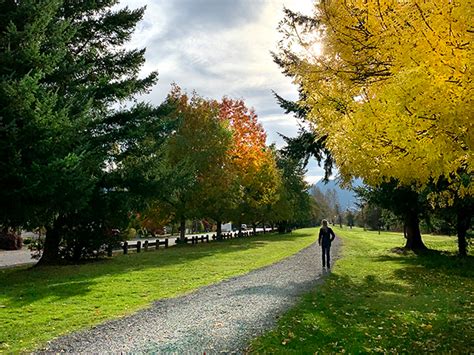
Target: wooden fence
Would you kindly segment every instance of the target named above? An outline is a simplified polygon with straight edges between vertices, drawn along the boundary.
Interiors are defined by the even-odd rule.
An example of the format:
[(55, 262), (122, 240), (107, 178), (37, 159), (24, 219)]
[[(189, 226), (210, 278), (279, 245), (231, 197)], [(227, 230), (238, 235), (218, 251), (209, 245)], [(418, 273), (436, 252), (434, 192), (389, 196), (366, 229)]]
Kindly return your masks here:
[[(175, 244), (185, 244), (189, 243), (193, 245), (204, 242), (209, 243), (211, 238), (212, 241), (216, 241), (239, 238), (245, 237), (249, 237), (265, 233), (269, 231), (258, 231), (255, 233), (252, 231), (245, 231), (240, 234), (240, 236), (238, 232), (232, 233), (222, 233), (221, 238), (218, 238), (215, 234), (209, 237), (209, 235), (195, 236), (185, 237), (183, 242), (178, 238), (175, 239)], [(136, 244), (130, 244), (126, 241), (122, 243), (121, 247), (124, 254), (128, 254), (129, 250), (135, 249), (137, 253), (140, 253), (142, 250), (147, 251), (151, 248), (158, 249), (161, 244), (166, 248), (170, 247), (169, 238), (164, 239), (166, 240), (159, 241), (161, 240), (150, 241), (146, 240), (142, 243), (143, 242), (138, 240)], [(113, 249), (110, 245), (107, 249), (107, 255), (112, 256)]]
[[(143, 247), (144, 251), (148, 251), (150, 247), (155, 247), (155, 249), (159, 249), (159, 245), (164, 245), (165, 248), (168, 248), (169, 244), (169, 240), (167, 237), (165, 240), (161, 241), (157, 239), (156, 241), (151, 241), (145, 240), (143, 244)], [(128, 254), (129, 249), (131, 249), (135, 248), (137, 253), (140, 253), (142, 249), (142, 243), (141, 241), (137, 241), (136, 245), (130, 244), (126, 241), (122, 243), (122, 247), (124, 254)], [(110, 255), (108, 256), (111, 256), (111, 252)]]

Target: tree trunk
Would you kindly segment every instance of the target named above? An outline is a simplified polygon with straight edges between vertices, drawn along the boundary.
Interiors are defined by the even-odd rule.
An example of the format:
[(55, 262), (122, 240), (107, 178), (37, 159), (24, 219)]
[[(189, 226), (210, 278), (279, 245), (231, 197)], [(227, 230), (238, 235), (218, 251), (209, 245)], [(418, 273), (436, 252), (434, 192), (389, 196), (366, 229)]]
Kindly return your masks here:
[(78, 241), (77, 241), (73, 249), (73, 261), (75, 262), (79, 262), (80, 258), (81, 260), (83, 246), (81, 245), (83, 244)]
[(59, 251), (59, 247), (61, 239), (60, 230), (60, 224), (57, 220), (53, 225), (46, 228), (46, 232), (44, 245), (44, 249), (41, 258), (37, 264), (37, 266), (46, 265), (54, 265), (60, 263)]
[(427, 250), (427, 248), (424, 244), (422, 240), (419, 225), (419, 219), (417, 215), (413, 213), (414, 214), (409, 214), (405, 216), (406, 234), (406, 243), (405, 248), (410, 250), (417, 251)]
[(216, 222), (217, 227), (216, 225), (216, 235), (218, 240), (222, 239), (222, 221), (218, 220)]
[(458, 251), (460, 256), (467, 256), (467, 242), (466, 237), (467, 231), (470, 227), (471, 215), (467, 208), (461, 208), (463, 207), (457, 209), (457, 227), (458, 247)]
[(256, 224), (254, 223), (252, 224), (253, 234), (256, 235)]
[(179, 236), (180, 241), (184, 242), (185, 238), (186, 228), (185, 222), (186, 222), (185, 218), (181, 218), (180, 223), (180, 238)]
[(266, 227), (264, 222), (263, 225), (263, 233), (266, 234)]
[(280, 223), (279, 221), (278, 228), (278, 233), (280, 234), (284, 234), (286, 232), (287, 228), (287, 222), (285, 221), (281, 221)]

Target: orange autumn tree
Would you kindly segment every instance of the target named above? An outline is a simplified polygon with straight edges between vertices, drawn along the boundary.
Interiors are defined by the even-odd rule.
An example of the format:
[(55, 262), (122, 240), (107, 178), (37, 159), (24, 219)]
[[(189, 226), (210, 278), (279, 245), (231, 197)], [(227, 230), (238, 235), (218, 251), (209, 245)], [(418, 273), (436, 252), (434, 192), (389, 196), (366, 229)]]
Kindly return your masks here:
[(226, 164), (228, 152), (232, 141), (232, 135), (225, 122), (220, 119), (220, 106), (215, 100), (207, 100), (194, 93), (191, 97), (181, 91), (178, 86), (174, 86), (168, 98), (176, 104), (175, 114), (181, 122), (176, 132), (168, 139), (166, 163), (174, 167), (179, 166), (182, 173), (173, 178), (180, 179), (179, 183), (172, 182), (173, 189), (160, 204), (162, 208), (167, 209), (175, 221), (180, 223), (180, 240), (185, 238), (185, 220), (190, 219), (207, 217), (206, 213), (210, 213), (209, 205), (216, 210), (222, 209), (219, 205), (225, 203), (226, 195), (223, 191), (226, 185), (222, 186), (215, 179), (219, 177), (223, 181), (219, 171), (223, 170)]
[(254, 226), (258, 221), (263, 222), (264, 211), (277, 199), (277, 192), (281, 179), (272, 152), (265, 146), (266, 135), (253, 109), (248, 109), (243, 101), (224, 98), (220, 106), (220, 116), (222, 120), (228, 122), (233, 134), (233, 146), (229, 152), (235, 169), (234, 174), (238, 188), (236, 197), (239, 202), (234, 210), (234, 220), (240, 227), (243, 222), (251, 222)]
[(235, 175), (236, 169), (235, 161), (233, 158), (235, 148), (234, 145), (234, 135), (233, 131), (230, 127), (230, 122), (221, 118), (220, 111), (221, 105), (216, 101), (212, 101), (212, 105), (219, 108), (219, 115), (214, 117), (218, 122), (218, 126), (222, 131), (211, 130), (203, 128), (193, 133), (203, 137), (211, 147), (216, 147), (209, 152), (208, 161), (206, 165), (206, 169), (202, 170), (198, 180), (198, 184), (192, 200), (192, 209), (196, 211), (195, 218), (210, 218), (216, 225), (216, 233), (219, 240), (222, 235), (222, 223), (231, 220), (235, 209), (239, 202), (238, 197), (239, 185)]

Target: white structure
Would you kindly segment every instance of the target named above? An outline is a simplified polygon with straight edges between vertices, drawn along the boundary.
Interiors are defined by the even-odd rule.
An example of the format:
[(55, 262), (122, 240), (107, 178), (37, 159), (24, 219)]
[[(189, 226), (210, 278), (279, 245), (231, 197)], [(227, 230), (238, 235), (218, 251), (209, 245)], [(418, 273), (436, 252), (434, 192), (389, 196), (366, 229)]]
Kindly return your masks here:
[(232, 223), (228, 222), (230, 223), (222, 224), (221, 228), (222, 232), (231, 232), (232, 230)]

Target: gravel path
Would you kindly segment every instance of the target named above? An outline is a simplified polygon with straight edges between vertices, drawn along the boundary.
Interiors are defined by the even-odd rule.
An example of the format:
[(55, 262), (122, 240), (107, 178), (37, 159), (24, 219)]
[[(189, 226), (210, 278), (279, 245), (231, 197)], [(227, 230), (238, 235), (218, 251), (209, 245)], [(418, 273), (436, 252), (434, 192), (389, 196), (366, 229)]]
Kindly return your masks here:
[(24, 247), (23, 249), (19, 250), (12, 250), (8, 251), (4, 250), (0, 250), (0, 268), (12, 267), (17, 266), (37, 263), (37, 260), (31, 258), (31, 253), (28, 249)]
[[(44, 351), (49, 352), (84, 352), (91, 353), (114, 352), (194, 353), (241, 353), (247, 347), (250, 340), (274, 327), (278, 316), (297, 302), (298, 298), (322, 280), (326, 272), (321, 267), (321, 252), (316, 243), (291, 257), (277, 263), (225, 281), (203, 288), (184, 296), (155, 302), (151, 307), (124, 318), (107, 322), (92, 329), (65, 336), (52, 341)], [(337, 257), (340, 241), (336, 238), (331, 253), (334, 261)]]

